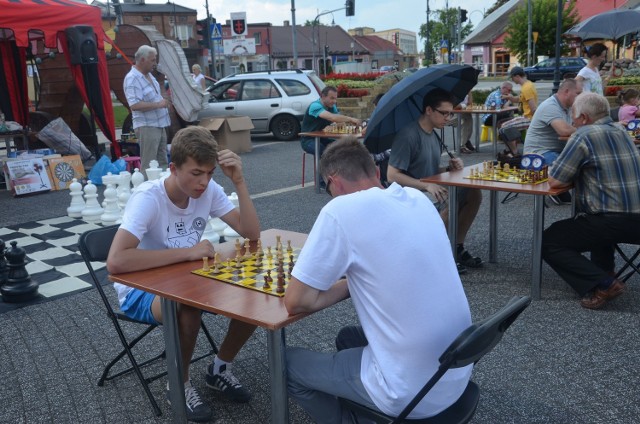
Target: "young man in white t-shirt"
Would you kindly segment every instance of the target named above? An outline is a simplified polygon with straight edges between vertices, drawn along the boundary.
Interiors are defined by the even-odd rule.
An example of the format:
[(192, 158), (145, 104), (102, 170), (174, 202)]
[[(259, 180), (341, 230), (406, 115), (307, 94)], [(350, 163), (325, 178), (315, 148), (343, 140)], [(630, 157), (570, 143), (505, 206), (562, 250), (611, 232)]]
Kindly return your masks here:
[[(141, 184), (129, 199), (121, 225), (113, 239), (106, 266), (111, 274), (144, 270), (174, 263), (214, 257), (214, 246), (207, 240), (200, 240), (209, 217), (219, 217), (243, 237), (255, 240), (260, 237), (260, 226), (256, 211), (250, 198), (244, 177), (240, 157), (228, 150), (218, 151), (218, 145), (208, 129), (192, 126), (177, 132), (172, 142), (170, 170), (171, 174), (165, 178)], [(251, 396), (231, 372), (231, 362), (257, 327), (231, 319), (227, 334), (213, 362), (207, 369), (206, 381), (208, 386), (219, 391), (232, 400), (239, 402), (248, 402)], [(209, 421), (212, 417), (212, 410), (202, 402), (197, 391), (190, 383), (189, 368), (201, 322), (201, 310), (179, 303), (177, 312), (188, 421)], [(122, 310), (126, 315), (144, 322), (162, 324), (161, 300), (158, 296), (119, 284), (114, 284)], [(221, 186), (211, 179), (217, 164), (226, 176), (233, 182), (239, 201), (238, 209), (230, 202)]]
[[(396, 416), (438, 368), (440, 355), (459, 333), (471, 324), (469, 307), (457, 270), (444, 224), (432, 202), (419, 190), (394, 183), (386, 190), (381, 186), (377, 169), (367, 149), (355, 138), (333, 142), (325, 151), (321, 159), (319, 171), (326, 183), (326, 190), (333, 198), (321, 211), (294, 267), (284, 303), (291, 314), (314, 312), (326, 308), (350, 296), (362, 327), (344, 327), (335, 341), (339, 352), (316, 352), (300, 348), (287, 349), (288, 392), (318, 423), (340, 423), (342, 412), (336, 397), (343, 397)], [(435, 415), (455, 402), (467, 386), (473, 366), (448, 371), (408, 417), (419, 418)]]

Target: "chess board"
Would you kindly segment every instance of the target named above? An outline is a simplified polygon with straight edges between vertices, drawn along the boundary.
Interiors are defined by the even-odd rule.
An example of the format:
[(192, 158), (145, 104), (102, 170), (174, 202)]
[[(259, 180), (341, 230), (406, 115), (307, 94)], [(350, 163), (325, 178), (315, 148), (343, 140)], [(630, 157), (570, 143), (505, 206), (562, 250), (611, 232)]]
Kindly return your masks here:
[(465, 179), (489, 181), (501, 182), (519, 184), (539, 184), (548, 181), (548, 172), (546, 167), (539, 171), (520, 169), (514, 168), (506, 169), (498, 165), (494, 166), (485, 166), (474, 168), (472, 168), (470, 174), (464, 177)]
[[(258, 257), (257, 253), (252, 253), (251, 256), (244, 256), (239, 261), (239, 267), (235, 259), (229, 259), (218, 264), (218, 272), (214, 272), (212, 264), (208, 272), (201, 268), (191, 272), (194, 274), (213, 279), (236, 285), (280, 297), (284, 297), (290, 278), (290, 271), (289, 262), (292, 254), (294, 265), (301, 249), (293, 246), (291, 252), (283, 251), (284, 290), (281, 294), (276, 291), (277, 285), (277, 271), (278, 263), (274, 253), (270, 260), (267, 256), (267, 251), (263, 250), (262, 264), (258, 266), (257, 261)], [(264, 288), (264, 280), (269, 271), (273, 281), (268, 288)]]
[[(89, 223), (85, 221), (64, 216), (57, 218), (31, 222), (5, 227), (0, 227), (0, 237), (5, 243), (7, 248), (11, 247), (11, 241), (16, 241), (18, 246), (26, 250), (27, 271), (32, 279), (39, 284), (39, 298), (26, 304), (42, 302), (92, 288), (91, 278), (77, 246), (79, 235), (89, 230), (101, 227), (101, 223)], [(97, 270), (98, 277), (105, 282), (107, 273), (104, 263), (93, 263), (93, 267)], [(0, 312), (25, 306), (25, 304), (12, 304), (0, 302)]]

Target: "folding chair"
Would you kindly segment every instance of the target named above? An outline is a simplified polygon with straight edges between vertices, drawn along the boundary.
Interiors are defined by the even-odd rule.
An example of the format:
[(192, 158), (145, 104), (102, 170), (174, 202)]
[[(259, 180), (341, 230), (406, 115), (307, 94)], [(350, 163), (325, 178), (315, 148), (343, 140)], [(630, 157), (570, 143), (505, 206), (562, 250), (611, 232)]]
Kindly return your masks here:
[[(615, 244), (615, 249), (624, 261), (625, 265), (617, 272), (615, 278), (625, 282), (635, 273), (640, 274), (640, 261), (636, 262), (636, 261), (640, 255), (640, 246), (634, 254), (629, 257), (622, 249), (619, 244)], [(631, 268), (628, 272), (626, 271)], [(640, 244), (640, 241), (637, 243)]]
[[(141, 368), (165, 356), (164, 351), (157, 355), (140, 363), (135, 359), (132, 350), (137, 343), (159, 326), (132, 319), (122, 313), (114, 311), (109, 300), (106, 295), (102, 285), (93, 268), (92, 262), (102, 262), (106, 261), (111, 244), (119, 226), (115, 225), (87, 231), (79, 237), (79, 249), (91, 276), (93, 283), (103, 302), (108, 316), (111, 320), (123, 347), (122, 351), (106, 366), (97, 384), (99, 386), (103, 386), (104, 382), (115, 378), (133, 371), (137, 376), (157, 416), (161, 416), (161, 411), (147, 384), (166, 375), (166, 371), (151, 377), (144, 377)], [(141, 325), (146, 328), (136, 337), (128, 341), (118, 321), (124, 321)], [(190, 362), (193, 362), (213, 354), (217, 354), (217, 347), (204, 323), (201, 323), (201, 328), (211, 346), (211, 351), (195, 358)], [(111, 375), (109, 373), (112, 367), (122, 359), (126, 354), (131, 364), (129, 368)]]
[(480, 397), (479, 387), (472, 381), (469, 382), (464, 392), (456, 402), (436, 416), (423, 419), (405, 419), (408, 415), (447, 371), (451, 368), (460, 368), (479, 361), (484, 355), (492, 350), (502, 338), (504, 333), (531, 302), (531, 298), (527, 296), (513, 298), (500, 310), (484, 320), (469, 327), (460, 333), (439, 358), (440, 365), (437, 371), (397, 417), (391, 417), (381, 412), (364, 406), (350, 400), (338, 398), (343, 409), (350, 411), (353, 421), (358, 423), (358, 418), (364, 418), (379, 423), (389, 423), (452, 424), (469, 422), (475, 413)]

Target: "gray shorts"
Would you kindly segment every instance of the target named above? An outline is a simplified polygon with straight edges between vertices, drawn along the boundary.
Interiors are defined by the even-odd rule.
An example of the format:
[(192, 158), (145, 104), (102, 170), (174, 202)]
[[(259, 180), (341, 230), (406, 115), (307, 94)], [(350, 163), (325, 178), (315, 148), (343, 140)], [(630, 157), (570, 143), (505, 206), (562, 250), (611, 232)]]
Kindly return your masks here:
[[(442, 212), (443, 210), (447, 209), (449, 204), (448, 199), (444, 201), (437, 201), (431, 193), (425, 192), (425, 195), (431, 200), (438, 212)], [(466, 188), (458, 188), (457, 192), (457, 196), (458, 208), (461, 208), (466, 202), (466, 198), (470, 189), (465, 187)]]

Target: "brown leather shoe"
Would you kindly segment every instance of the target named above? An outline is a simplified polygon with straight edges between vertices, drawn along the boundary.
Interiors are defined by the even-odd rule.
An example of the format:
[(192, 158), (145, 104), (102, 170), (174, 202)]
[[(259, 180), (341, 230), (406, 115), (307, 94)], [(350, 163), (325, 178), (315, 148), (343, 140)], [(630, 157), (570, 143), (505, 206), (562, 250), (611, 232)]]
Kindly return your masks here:
[(599, 309), (603, 307), (605, 303), (623, 293), (626, 287), (625, 283), (617, 279), (616, 278), (607, 290), (596, 289), (591, 293), (584, 297), (580, 302), (582, 307), (590, 309)]

